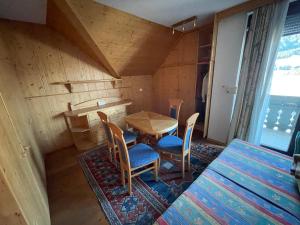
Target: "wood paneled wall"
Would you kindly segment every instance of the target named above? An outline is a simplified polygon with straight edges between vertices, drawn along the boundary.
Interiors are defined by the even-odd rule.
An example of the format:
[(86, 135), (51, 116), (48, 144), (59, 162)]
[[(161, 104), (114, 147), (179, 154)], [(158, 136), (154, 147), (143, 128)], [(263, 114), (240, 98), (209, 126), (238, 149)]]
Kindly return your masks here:
[[(68, 110), (68, 103), (76, 104), (82, 102), (100, 98), (109, 98), (113, 97), (123, 99), (129, 98), (133, 100), (133, 105), (128, 107), (129, 112), (134, 112), (140, 110), (150, 110), (152, 107), (152, 76), (145, 75), (137, 76), (122, 77), (122, 81), (114, 88), (111, 82), (105, 82), (93, 84), (79, 84), (74, 86), (74, 93), (69, 93), (68, 89), (63, 85), (54, 85), (51, 83), (72, 80), (87, 80), (110, 79), (111, 77), (103, 67), (73, 44), (55, 31), (42, 25), (38, 25), (23, 23), (0, 21), (0, 28), (3, 32), (4, 45), (9, 46), (10, 59), (11, 63), (15, 65), (15, 70), (32, 118), (35, 135), (42, 153), (46, 153), (69, 146), (73, 144), (71, 137), (67, 129), (62, 113)], [(119, 120), (126, 114), (125, 108), (112, 111), (112, 117)]]
[(0, 224), (30, 224), (41, 224), (50, 225), (50, 220), (47, 195), (46, 192), (45, 171), (43, 159), (33, 130), (32, 118), (27, 105), (17, 76), (16, 63), (10, 50), (12, 40), (6, 40), (7, 36), (7, 29), (3, 29), (1, 21), (0, 36), (0, 187)]
[(196, 79), (196, 75), (198, 36), (198, 31), (188, 33), (184, 34), (176, 46), (172, 49), (162, 65), (161, 65), (159, 69), (155, 74), (153, 79), (154, 89), (154, 99), (158, 99), (153, 103), (156, 111), (164, 114), (168, 114), (168, 99), (173, 98), (181, 98), (184, 102), (181, 108), (179, 123), (181, 124), (185, 124), (185, 120), (192, 114), (195, 112), (195, 99)]
[[(91, 0), (49, 0), (47, 20), (47, 24), (64, 33), (71, 39), (79, 34), (86, 44), (93, 49), (95, 54), (113, 76), (115, 72), (119, 76), (142, 75), (153, 75), (162, 63), (167, 55), (172, 46), (176, 43), (182, 32), (176, 32), (173, 36), (171, 29), (158, 24), (153, 23), (121, 11), (103, 5)], [(73, 30), (72, 33), (67, 31)]]

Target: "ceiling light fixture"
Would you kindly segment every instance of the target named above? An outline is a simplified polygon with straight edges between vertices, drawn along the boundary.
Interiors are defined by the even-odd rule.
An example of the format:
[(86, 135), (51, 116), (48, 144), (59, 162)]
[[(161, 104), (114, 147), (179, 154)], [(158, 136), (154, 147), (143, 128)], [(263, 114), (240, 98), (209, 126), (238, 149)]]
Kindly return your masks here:
[(195, 28), (196, 28), (197, 24), (197, 18), (198, 17), (195, 16), (191, 17), (187, 19), (181, 21), (175, 24), (171, 25), (172, 31), (173, 36), (175, 33), (175, 29), (179, 31), (181, 29), (183, 33), (186, 30), (191, 30)]

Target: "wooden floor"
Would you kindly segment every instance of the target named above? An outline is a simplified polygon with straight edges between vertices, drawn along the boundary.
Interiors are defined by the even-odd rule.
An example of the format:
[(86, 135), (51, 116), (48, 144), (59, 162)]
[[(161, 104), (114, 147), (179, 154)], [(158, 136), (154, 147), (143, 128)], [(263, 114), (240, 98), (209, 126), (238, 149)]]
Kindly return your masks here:
[(69, 148), (55, 152), (47, 156), (46, 162), (48, 190), (50, 210), (52, 225), (104, 225), (108, 224), (104, 215), (97, 201), (96, 196), (90, 187), (82, 171), (80, 166), (77, 162), (77, 150), (74, 148)]
[[(78, 152), (75, 147), (57, 151), (46, 156), (46, 161), (47, 179), (50, 210), (52, 225), (104, 225), (108, 224), (104, 214), (101, 209), (97, 201), (96, 196), (90, 187), (77, 161), (77, 156)], [(196, 130), (193, 135), (193, 143), (206, 142)], [(180, 135), (182, 136), (182, 129), (180, 129)]]

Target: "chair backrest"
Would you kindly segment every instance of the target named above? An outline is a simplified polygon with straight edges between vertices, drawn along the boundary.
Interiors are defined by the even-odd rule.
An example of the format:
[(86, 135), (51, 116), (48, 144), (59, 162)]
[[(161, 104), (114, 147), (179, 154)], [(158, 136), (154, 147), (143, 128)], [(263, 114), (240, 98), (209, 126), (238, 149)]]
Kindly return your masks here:
[(183, 102), (183, 100), (181, 99), (169, 99), (169, 116), (177, 120), (179, 119), (179, 114), (181, 106)]
[(100, 111), (97, 112), (97, 113), (100, 118), (100, 122), (101, 121), (105, 132), (107, 137), (108, 142), (113, 145), (115, 144), (114, 141), (113, 135), (111, 130), (108, 125), (108, 116), (104, 113)]
[(128, 151), (126, 143), (124, 138), (122, 129), (121, 129), (116, 125), (113, 123), (108, 122), (108, 125), (113, 134), (115, 141), (118, 147), (119, 151), (121, 166), (126, 166), (124, 167), (130, 168), (130, 163)]
[(190, 150), (190, 145), (193, 132), (194, 127), (197, 119), (199, 115), (199, 113), (195, 113), (187, 119), (183, 142), (183, 152), (189, 150)]

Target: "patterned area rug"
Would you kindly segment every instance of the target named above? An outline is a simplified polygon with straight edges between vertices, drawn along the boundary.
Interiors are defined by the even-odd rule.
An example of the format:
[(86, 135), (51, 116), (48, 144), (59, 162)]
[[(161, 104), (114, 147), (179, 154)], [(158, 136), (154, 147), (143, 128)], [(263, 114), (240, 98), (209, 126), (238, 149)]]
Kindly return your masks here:
[(192, 146), (191, 168), (190, 172), (186, 172), (184, 180), (181, 176), (180, 162), (162, 160), (159, 175), (159, 181), (155, 182), (152, 172), (147, 172), (137, 177), (133, 178), (132, 183), (132, 195), (128, 196), (127, 187), (122, 187), (120, 172), (116, 166), (108, 161), (107, 150), (104, 148), (88, 151), (79, 156), (79, 161), (85, 175), (90, 185), (95, 193), (102, 208), (110, 224), (115, 225), (119, 225), (123, 224), (130, 225), (145, 225), (152, 224), (171, 204), (180, 194), (186, 190), (189, 186), (202, 172), (206, 168), (210, 162), (218, 156), (222, 149), (213, 146), (201, 144)]

